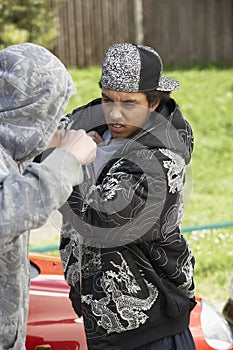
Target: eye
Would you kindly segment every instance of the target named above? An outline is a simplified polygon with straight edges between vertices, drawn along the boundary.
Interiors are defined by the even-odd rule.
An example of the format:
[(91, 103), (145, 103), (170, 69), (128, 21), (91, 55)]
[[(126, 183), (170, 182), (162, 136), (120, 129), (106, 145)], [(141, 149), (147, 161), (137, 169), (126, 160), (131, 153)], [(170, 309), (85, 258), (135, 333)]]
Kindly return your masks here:
[(131, 102), (124, 102), (123, 104), (124, 108), (130, 109), (135, 108), (136, 104), (135, 106), (135, 103)]
[(103, 96), (105, 97), (102, 97), (102, 103), (108, 103), (112, 101), (107, 97)]

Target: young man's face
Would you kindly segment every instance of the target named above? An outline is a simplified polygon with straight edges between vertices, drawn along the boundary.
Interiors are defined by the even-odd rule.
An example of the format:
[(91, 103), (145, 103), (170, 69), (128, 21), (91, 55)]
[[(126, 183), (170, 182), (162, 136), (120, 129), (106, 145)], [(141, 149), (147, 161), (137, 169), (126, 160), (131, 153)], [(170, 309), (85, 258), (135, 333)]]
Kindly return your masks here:
[(137, 134), (141, 129), (148, 119), (151, 111), (155, 110), (159, 102), (149, 107), (149, 105), (146, 94), (142, 93), (137, 93), (119, 92), (103, 88), (102, 87), (102, 105), (105, 116), (106, 122), (108, 125), (111, 134), (113, 138), (130, 138)]

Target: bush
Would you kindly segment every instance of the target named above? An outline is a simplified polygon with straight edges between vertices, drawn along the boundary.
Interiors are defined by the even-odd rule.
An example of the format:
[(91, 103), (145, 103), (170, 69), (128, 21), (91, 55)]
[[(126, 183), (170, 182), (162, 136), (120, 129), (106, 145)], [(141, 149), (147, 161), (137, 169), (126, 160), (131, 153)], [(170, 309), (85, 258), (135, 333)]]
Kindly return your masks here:
[(0, 14), (1, 12), (0, 23), (1, 32), (0, 41), (0, 50), (10, 45), (26, 42), (32, 42), (46, 47), (51, 50), (54, 48), (57, 34), (57, 23), (56, 8), (52, 4), (51, 0), (0, 0)]

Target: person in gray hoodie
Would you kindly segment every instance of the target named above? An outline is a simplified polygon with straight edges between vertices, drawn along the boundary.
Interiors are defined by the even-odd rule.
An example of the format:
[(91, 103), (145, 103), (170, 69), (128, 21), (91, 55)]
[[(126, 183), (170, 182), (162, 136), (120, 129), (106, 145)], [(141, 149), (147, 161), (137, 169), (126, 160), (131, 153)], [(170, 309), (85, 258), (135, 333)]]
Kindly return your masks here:
[(83, 181), (82, 165), (91, 161), (95, 158), (96, 146), (93, 140), (82, 130), (63, 132), (59, 134), (58, 147), (45, 160), (38, 164), (31, 161), (46, 148), (52, 138), (70, 97), (75, 91), (71, 77), (59, 59), (43, 47), (29, 43), (10, 46), (0, 51), (0, 205), (1, 209), (0, 224), (0, 350), (25, 350), (26, 324), (28, 308), (29, 284), (29, 268), (28, 253), (29, 231), (44, 224), (50, 213), (63, 205), (72, 192), (73, 187)]

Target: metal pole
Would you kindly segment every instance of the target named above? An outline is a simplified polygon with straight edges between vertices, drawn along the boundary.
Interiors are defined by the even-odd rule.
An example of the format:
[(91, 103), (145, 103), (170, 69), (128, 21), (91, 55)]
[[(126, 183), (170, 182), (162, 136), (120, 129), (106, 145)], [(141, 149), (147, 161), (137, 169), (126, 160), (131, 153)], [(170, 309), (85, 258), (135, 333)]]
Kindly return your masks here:
[(137, 45), (143, 44), (144, 37), (143, 24), (143, 4), (142, 0), (134, 0), (134, 9), (135, 27), (135, 40)]

